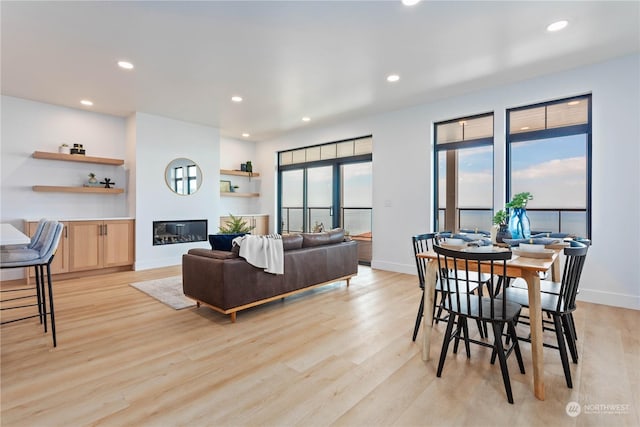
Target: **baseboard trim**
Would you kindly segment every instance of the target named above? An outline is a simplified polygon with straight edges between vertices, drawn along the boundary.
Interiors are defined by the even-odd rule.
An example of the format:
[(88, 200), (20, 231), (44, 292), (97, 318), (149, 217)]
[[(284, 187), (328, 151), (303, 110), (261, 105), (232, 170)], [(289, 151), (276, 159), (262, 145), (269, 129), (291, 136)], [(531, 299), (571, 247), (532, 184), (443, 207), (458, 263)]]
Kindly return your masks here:
[(617, 307), (638, 310), (640, 310), (640, 296), (616, 293), (590, 289), (580, 288), (577, 300), (591, 303), (600, 304)]

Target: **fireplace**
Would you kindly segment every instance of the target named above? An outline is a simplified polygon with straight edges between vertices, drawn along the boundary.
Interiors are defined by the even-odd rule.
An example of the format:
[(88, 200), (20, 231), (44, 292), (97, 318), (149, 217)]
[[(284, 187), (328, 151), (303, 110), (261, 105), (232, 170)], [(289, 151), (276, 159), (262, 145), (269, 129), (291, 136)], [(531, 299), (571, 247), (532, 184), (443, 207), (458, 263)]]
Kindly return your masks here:
[(153, 245), (161, 245), (185, 243), (204, 241), (208, 241), (208, 223), (205, 218), (200, 220), (192, 220), (158, 221), (153, 221)]

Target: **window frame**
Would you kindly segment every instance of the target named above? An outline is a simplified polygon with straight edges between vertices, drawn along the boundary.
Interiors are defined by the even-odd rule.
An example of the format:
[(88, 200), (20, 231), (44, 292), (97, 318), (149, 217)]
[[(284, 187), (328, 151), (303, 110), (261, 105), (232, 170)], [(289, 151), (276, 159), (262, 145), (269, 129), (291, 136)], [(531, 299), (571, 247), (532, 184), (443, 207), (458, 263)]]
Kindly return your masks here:
[[(587, 238), (591, 239), (592, 225), (592, 113), (592, 108), (593, 104), (592, 93), (580, 95), (532, 104), (506, 109), (505, 114), (505, 140), (506, 162), (505, 167), (506, 173), (505, 186), (506, 184), (505, 203), (510, 200), (512, 191), (512, 169), (511, 165), (512, 143), (545, 139), (558, 138), (566, 136), (579, 135), (586, 134), (586, 154), (587, 158), (586, 183), (586, 230)], [(516, 111), (520, 111), (529, 109), (549, 106), (584, 99), (588, 100), (587, 115), (587, 123), (581, 124), (535, 130), (526, 132), (510, 133), (510, 113)]]
[[(491, 111), (487, 112), (433, 123), (433, 139), (434, 143), (433, 156), (433, 162), (434, 166), (433, 175), (434, 179), (433, 192), (434, 209), (433, 222), (433, 229), (437, 231), (440, 230), (439, 217), (439, 179), (438, 156), (441, 151), (449, 151), (463, 149), (468, 149), (482, 147), (491, 146), (494, 154), (492, 157), (493, 182), (491, 191), (495, 194), (495, 112)], [(445, 142), (438, 144), (438, 126), (456, 122), (467, 121), (492, 116), (492, 136), (465, 140), (463, 135), (463, 140), (454, 142)], [(491, 211), (493, 216), (493, 195), (491, 205)], [(457, 222), (459, 226), (459, 210), (457, 216)]]

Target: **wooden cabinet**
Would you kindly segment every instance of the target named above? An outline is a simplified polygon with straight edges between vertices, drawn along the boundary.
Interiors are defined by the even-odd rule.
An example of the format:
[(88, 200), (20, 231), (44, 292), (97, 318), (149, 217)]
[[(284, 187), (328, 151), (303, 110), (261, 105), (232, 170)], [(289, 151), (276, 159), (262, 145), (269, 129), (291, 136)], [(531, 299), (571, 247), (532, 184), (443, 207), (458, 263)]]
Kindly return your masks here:
[[(64, 228), (53, 260), (51, 266), (51, 274), (57, 274), (69, 272), (69, 245), (68, 232), (69, 234), (68, 222), (63, 222)], [(38, 225), (38, 221), (25, 221), (25, 229), (31, 238), (34, 234)], [(35, 277), (35, 268), (27, 268), (28, 277)]]
[[(251, 233), (255, 235), (264, 235), (269, 234), (269, 215), (239, 215), (241, 218), (246, 221), (248, 225), (254, 227)], [(225, 217), (220, 217), (220, 226), (224, 226), (226, 222), (231, 219), (227, 216), (223, 216)], [(238, 217), (238, 215), (234, 216)]]
[(133, 220), (99, 220), (97, 221), (73, 221), (69, 223), (69, 270), (73, 272), (129, 265), (134, 263), (134, 231)]

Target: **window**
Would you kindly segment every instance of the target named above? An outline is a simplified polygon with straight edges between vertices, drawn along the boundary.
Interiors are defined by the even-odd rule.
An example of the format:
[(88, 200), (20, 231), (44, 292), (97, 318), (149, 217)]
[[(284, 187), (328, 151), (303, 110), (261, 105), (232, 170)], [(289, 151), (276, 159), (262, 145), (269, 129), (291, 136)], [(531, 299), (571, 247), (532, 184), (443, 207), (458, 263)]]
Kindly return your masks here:
[(493, 189), (493, 113), (480, 115), (436, 123), (434, 127), (435, 147), (434, 153), (435, 173), (435, 216), (436, 220), (435, 229), (439, 231), (449, 230), (470, 229), (475, 230), (479, 229), (487, 231), (492, 219)]
[(364, 234), (371, 235), (372, 190), (371, 185), (372, 137), (363, 137), (280, 152), (278, 156), (279, 162), (279, 195), (280, 233), (312, 231), (321, 224), (327, 230), (336, 227), (342, 227), (353, 235)]
[(591, 237), (591, 96), (587, 95), (507, 110), (507, 193), (508, 197), (523, 191), (531, 192), (535, 198), (527, 204), (527, 211), (533, 231), (564, 232), (577, 235)]

